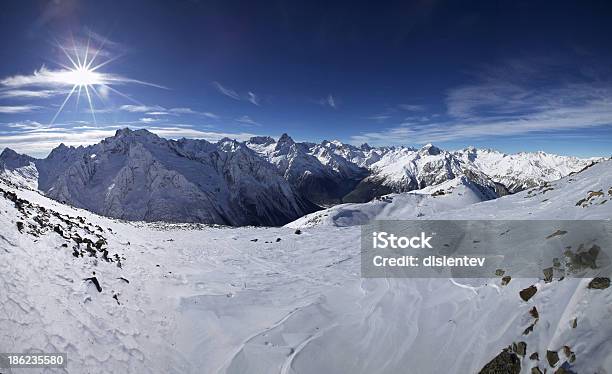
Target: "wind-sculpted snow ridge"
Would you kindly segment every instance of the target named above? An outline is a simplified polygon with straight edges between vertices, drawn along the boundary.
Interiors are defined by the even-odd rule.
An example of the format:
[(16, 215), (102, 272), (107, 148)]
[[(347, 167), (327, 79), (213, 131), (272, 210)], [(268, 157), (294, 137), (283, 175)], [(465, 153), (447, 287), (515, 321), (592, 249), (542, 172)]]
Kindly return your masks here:
[[(612, 290), (603, 279), (512, 279), (514, 268), (504, 269), (503, 279), (493, 274), (488, 279), (360, 279), (360, 231), (359, 227), (266, 228), (130, 222), (109, 219), (53, 201), (35, 191), (0, 182), (0, 352), (68, 352), (68, 373), (385, 373), (413, 372), (418, 373), (489, 373), (504, 366), (516, 373), (531, 373), (533, 368), (548, 372), (605, 373), (612, 365), (612, 326), (609, 315)], [(612, 217), (612, 164), (607, 160), (557, 182), (512, 195), (451, 210), (438, 206), (423, 218), (520, 219), (596, 219)], [(470, 185), (446, 182), (441, 192), (435, 189), (419, 191), (432, 199), (456, 197)]]
[(172, 141), (163, 139), (145, 130), (132, 131), (126, 129), (117, 131), (116, 135), (92, 146), (76, 148), (61, 146), (53, 150), (47, 158), (34, 161), (38, 173), (37, 184), (39, 189), (53, 199), (108, 216), (131, 220), (214, 223), (232, 225), (279, 225), (317, 209), (315, 205), (295, 194), (290, 185), (280, 176), (275, 168), (243, 144), (226, 138), (215, 145), (203, 140), (186, 140)]

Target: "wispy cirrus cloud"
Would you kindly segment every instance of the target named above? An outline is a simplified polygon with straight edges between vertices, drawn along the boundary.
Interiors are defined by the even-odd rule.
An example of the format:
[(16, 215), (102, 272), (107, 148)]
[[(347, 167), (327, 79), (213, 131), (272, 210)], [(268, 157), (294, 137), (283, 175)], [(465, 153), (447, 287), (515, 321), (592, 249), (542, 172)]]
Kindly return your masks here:
[(400, 109), (411, 112), (418, 112), (423, 111), (426, 109), (425, 106), (416, 104), (399, 104), (398, 107)]
[(361, 133), (350, 138), (355, 143), (389, 144), (390, 138), (396, 144), (439, 142), (505, 136), (545, 133), (554, 136), (560, 132), (612, 125), (612, 81), (604, 81), (577, 76), (548, 77), (544, 82), (542, 78), (551, 69), (547, 65), (514, 63), (509, 66), (499, 66), (480, 72), (472, 83), (451, 88), (447, 91), (445, 100), (446, 112), (417, 118), (412, 116), (400, 123), (380, 131)]
[(315, 100), (311, 100), (311, 102), (315, 103), (322, 106), (327, 107), (334, 109), (336, 109), (338, 105), (338, 101), (334, 95), (330, 93), (325, 97)]
[(252, 92), (249, 91), (247, 94), (248, 96), (247, 100), (253, 104), (259, 106), (260, 104), (258, 96)]
[(11, 114), (28, 113), (42, 108), (43, 107), (32, 105), (18, 105), (16, 106), (0, 106), (0, 113), (5, 114)]
[(119, 107), (120, 110), (129, 112), (134, 113), (143, 113), (153, 111), (165, 111), (165, 108), (155, 105), (156, 106), (138, 105), (123, 105)]
[(213, 119), (218, 119), (221, 117), (211, 112), (204, 112), (191, 109), (186, 107), (166, 108), (162, 106), (156, 105), (151, 106), (145, 105), (122, 105), (119, 109), (126, 112), (135, 113), (145, 113), (152, 116), (176, 115), (180, 115), (184, 114), (189, 115), (199, 115)]
[[(50, 69), (43, 65), (41, 68), (28, 75), (15, 75), (4, 78), (0, 80), (0, 86), (12, 88), (31, 87), (41, 87), (45, 88), (50, 87), (54, 88), (70, 86), (77, 83), (74, 82), (77, 78), (72, 70), (64, 69)], [(128, 78), (117, 74), (107, 73), (95, 72), (95, 85), (104, 85), (109, 86), (121, 84), (129, 84), (131, 83), (156, 87), (159, 88), (167, 88), (160, 85), (139, 80)]]
[(8, 90), (0, 90), (0, 98), (5, 99), (45, 99), (50, 97), (65, 94), (69, 92), (62, 90), (38, 90), (16, 89), (10, 89)]
[(257, 126), (261, 126), (261, 124), (253, 119), (247, 115), (244, 115), (236, 119), (236, 122), (238, 122), (242, 124)]
[(246, 92), (245, 94), (241, 94), (234, 90), (226, 86), (225, 86), (218, 82), (215, 81), (211, 83), (215, 89), (220, 93), (235, 100), (240, 101), (244, 101), (249, 102), (254, 105), (259, 106), (261, 102), (259, 97), (255, 93), (251, 91)]
[(326, 104), (330, 107), (336, 109), (337, 107), (336, 101), (333, 95), (331, 94), (330, 93), (326, 99)]

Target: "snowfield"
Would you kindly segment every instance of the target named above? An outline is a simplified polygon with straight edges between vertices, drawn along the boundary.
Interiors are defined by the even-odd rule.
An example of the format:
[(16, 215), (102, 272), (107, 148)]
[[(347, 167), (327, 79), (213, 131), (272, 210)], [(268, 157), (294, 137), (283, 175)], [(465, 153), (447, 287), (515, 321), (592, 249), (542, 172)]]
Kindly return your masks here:
[[(371, 203), (342, 205), (312, 214), (281, 228), (261, 228), (130, 222), (115, 220), (63, 205), (32, 190), (1, 182), (0, 200), (0, 352), (68, 352), (68, 373), (476, 373), (513, 343), (521, 373), (531, 373), (534, 366), (552, 373), (562, 367), (577, 373), (612, 373), (612, 288), (589, 289), (590, 279), (556, 279), (548, 284), (541, 279), (513, 279), (505, 286), (497, 276), (487, 279), (365, 279), (360, 277), (360, 232), (358, 225), (374, 218), (418, 219), (610, 219), (612, 208), (612, 161), (605, 161), (564, 179), (509, 196), (487, 201), (462, 179), (416, 193), (396, 194)], [(538, 292), (525, 302), (518, 292), (533, 285)], [(1, 369), (2, 373), (28, 373), (30, 369)]]

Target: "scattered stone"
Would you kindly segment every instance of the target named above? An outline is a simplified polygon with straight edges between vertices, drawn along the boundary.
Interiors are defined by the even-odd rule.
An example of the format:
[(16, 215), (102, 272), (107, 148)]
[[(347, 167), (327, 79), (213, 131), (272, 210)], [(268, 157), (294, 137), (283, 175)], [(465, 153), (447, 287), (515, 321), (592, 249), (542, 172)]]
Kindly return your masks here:
[(281, 238), (277, 238), (276, 241), (276, 242), (280, 242), (281, 240)]
[(17, 228), (20, 233), (22, 233), (24, 229), (24, 223), (20, 221), (19, 220), (16, 224)]
[(537, 292), (537, 288), (533, 285), (529, 287), (520, 291), (519, 294), (521, 298), (525, 301), (527, 301), (533, 297), (536, 293)]
[(295, 232), (296, 235), (299, 235), (303, 232), (299, 229), (296, 229)]
[(496, 269), (495, 274), (496, 276), (500, 276), (500, 277), (504, 275), (505, 273), (506, 272), (502, 269)]
[(552, 282), (553, 274), (553, 269), (552, 267), (548, 267), (550, 268), (543, 269), (544, 276), (544, 280), (547, 284), (548, 283)]
[(93, 276), (93, 277), (86, 278), (83, 280), (87, 281), (91, 281), (95, 286), (98, 291), (98, 292), (102, 292), (102, 286), (101, 288), (99, 281), (98, 283), (97, 277)]
[(563, 235), (567, 233), (567, 231), (562, 230), (558, 230), (546, 237), (546, 239), (549, 239), (553, 237)]
[(118, 294), (113, 294), (113, 299), (115, 299), (118, 305), (121, 305), (118, 299)]
[(551, 367), (553, 367), (558, 363), (559, 359), (559, 357), (557, 351), (553, 351), (547, 350), (546, 357), (548, 362)]
[(256, 237), (255, 239), (251, 239), (250, 241), (255, 242), (259, 241), (258, 240)]
[(570, 324), (572, 328), (576, 328), (577, 326), (577, 318), (574, 318), (570, 323)]
[(520, 359), (515, 353), (511, 352), (507, 349), (504, 350), (483, 367), (479, 372), (479, 374), (519, 374), (521, 369)]
[(609, 287), (610, 285), (610, 278), (606, 277), (598, 277), (594, 278), (589, 282), (588, 287), (590, 289), (605, 289)]
[(566, 346), (563, 347), (563, 350), (565, 355), (568, 360), (569, 363), (573, 363), (575, 360), (575, 354), (571, 349), (570, 347), (566, 345)]
[(539, 356), (538, 352), (535, 352), (531, 354), (529, 358), (532, 360), (539, 360)]
[(535, 328), (535, 323), (533, 323), (527, 327), (523, 332), (523, 335), (527, 335), (532, 332), (533, 332), (534, 326)]
[(534, 306), (529, 312), (529, 313), (533, 318), (538, 319), (539, 317), (539, 313), (536, 307)]
[(505, 276), (503, 277), (502, 277), (501, 281), (501, 285), (504, 286), (510, 283), (511, 279), (511, 277), (509, 276)]
[(106, 244), (106, 241), (102, 239), (99, 239), (94, 245), (99, 251), (102, 247), (102, 246)]
[(526, 351), (527, 345), (525, 342), (521, 341), (522, 342), (516, 343), (515, 353), (516, 353), (521, 356), (525, 356), (526, 355)]

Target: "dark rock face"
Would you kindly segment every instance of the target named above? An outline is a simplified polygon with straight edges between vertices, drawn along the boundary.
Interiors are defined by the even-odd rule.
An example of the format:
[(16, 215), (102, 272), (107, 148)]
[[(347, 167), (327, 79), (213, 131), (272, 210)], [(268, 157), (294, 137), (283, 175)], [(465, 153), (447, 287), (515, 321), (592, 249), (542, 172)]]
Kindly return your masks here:
[[(362, 203), (370, 201), (377, 197), (396, 192), (393, 188), (382, 184), (382, 183), (373, 179), (366, 178), (357, 184), (353, 190), (342, 198), (342, 202), (347, 203)], [(411, 189), (417, 189), (416, 183)]]
[(479, 374), (519, 374), (521, 370), (521, 366), (519, 357), (514, 353), (507, 350), (503, 350), (500, 354), (495, 357), (480, 370)]
[(536, 294), (537, 290), (537, 288), (533, 285), (519, 292), (520, 297), (525, 301), (527, 301)]
[(548, 350), (546, 354), (546, 357), (548, 362), (551, 367), (554, 367), (559, 360), (559, 356), (557, 351), (552, 351)]
[(610, 278), (604, 277), (598, 277), (593, 279), (592, 279), (588, 285), (589, 290), (590, 289), (605, 289), (609, 287), (610, 287)]

